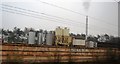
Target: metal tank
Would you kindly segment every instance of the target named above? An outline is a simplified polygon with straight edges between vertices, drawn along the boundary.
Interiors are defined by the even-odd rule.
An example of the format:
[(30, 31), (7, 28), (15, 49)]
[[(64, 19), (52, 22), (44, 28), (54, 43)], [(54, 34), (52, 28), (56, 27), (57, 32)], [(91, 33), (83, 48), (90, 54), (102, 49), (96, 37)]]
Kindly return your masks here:
[(46, 44), (46, 39), (47, 31), (45, 30), (42, 35), (42, 44)]
[(38, 44), (42, 44), (42, 40), (43, 30), (40, 30), (39, 34), (38, 32)]
[(57, 27), (59, 28), (56, 28), (55, 33), (56, 36), (62, 36), (63, 34), (63, 29), (61, 27)]
[(51, 31), (47, 33), (46, 38), (46, 45), (52, 45), (54, 40), (54, 33), (55, 32)]
[(35, 44), (35, 32), (30, 31), (29, 34), (28, 40), (28, 44)]
[(42, 34), (44, 33), (39, 33), (38, 36), (38, 44), (42, 44)]
[(62, 32), (63, 36), (69, 36), (69, 30), (66, 26), (63, 30), (63, 34)]

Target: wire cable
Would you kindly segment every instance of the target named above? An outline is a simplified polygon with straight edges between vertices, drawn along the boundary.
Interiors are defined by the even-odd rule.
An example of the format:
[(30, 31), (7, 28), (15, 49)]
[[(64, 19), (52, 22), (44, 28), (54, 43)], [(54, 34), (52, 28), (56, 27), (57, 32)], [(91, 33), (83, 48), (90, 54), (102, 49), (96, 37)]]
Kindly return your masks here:
[(91, 16), (83, 14), (80, 13), (66, 8), (56, 5), (46, 2), (45, 2), (38, 0), (36, 1), (38, 1), (45, 4), (55, 7), (62, 9), (67, 11), (72, 12), (76, 14), (78, 14), (84, 16), (89, 16), (87, 17), (92, 18), (98, 21), (102, 21), (107, 24), (115, 26), (117, 25), (114, 25), (105, 21), (106, 20), (102, 20)]
[[(2, 12), (3, 11), (11, 13), (18, 14), (31, 17), (35, 18), (40, 19), (51, 21), (57, 22), (54, 20), (43, 18), (38, 17), (30, 15), (31, 14), (26, 14), (22, 12), (19, 12), (21, 13), (11, 11), (5, 10), (3, 8)], [(58, 24), (58, 22), (62, 24), (67, 24), (71, 26), (76, 27), (74, 26), (80, 27), (80, 26), (69, 23), (57, 21)], [(82, 28), (81, 28), (81, 29), (85, 30)]]
[[(14, 10), (20, 12), (22, 11)], [(24, 12), (22, 13), (27, 13), (25, 12)], [(23, 10), (25, 10), (24, 8)], [(29, 12), (28, 14), (30, 14)], [(20, 7), (20, 9), (21, 9), (21, 8)], [(10, 10), (11, 10), (11, 9), (10, 8)], [(34, 12), (35, 12), (35, 11), (34, 10)]]
[[(3, 9), (2, 11), (5, 11), (6, 12), (14, 13), (14, 14), (21, 14), (22, 15), (33, 17), (38, 19), (49, 20), (51, 21), (50, 19), (44, 19), (39, 17), (31, 16), (30, 15), (27, 15), (22, 13), (18, 13), (18, 12), (12, 12), (7, 10), (7, 11)], [(80, 26), (74, 25), (73, 24), (71, 25), (67, 23), (68, 25), (70, 25), (70, 26), (74, 26), (74, 27), (76, 26), (79, 27)], [(100, 30), (97, 30), (93, 32), (99, 32)], [(91, 29), (91, 30), (95, 30), (95, 29)], [(63, 23), (60, 22), (62, 25)], [(101, 30), (101, 31), (104, 31), (104, 30)], [(83, 29), (82, 27), (81, 29)], [(53, 21), (53, 20), (52, 20)]]
[[(71, 23), (73, 23), (73, 22), (78, 22), (77, 24), (82, 23), (82, 24), (85, 24), (86, 23), (78, 22), (78, 21), (74, 21), (74, 20), (66, 19), (61, 17), (58, 17), (58, 16), (53, 16), (54, 15), (46, 14), (46, 13), (41, 13), (36, 11), (28, 10), (27, 9), (19, 8), (19, 7), (14, 7), (15, 6), (5, 5), (5, 4), (2, 5), (7, 6), (8, 7), (16, 8), (21, 10), (25, 10), (26, 11), (32, 12), (38, 14), (38, 13), (43, 15), (47, 15), (48, 16), (54, 17), (57, 18), (58, 21), (58, 18), (60, 19), (63, 19), (68, 21), (72, 21)], [(97, 27), (101, 28), (102, 30), (103, 28), (102, 28), (98, 26)], [(37, 15), (37, 16), (40, 16), (40, 15)], [(94, 27), (95, 25), (92, 25)], [(107, 28), (106, 29), (111, 30)], [(33, 15), (34, 15), (34, 14)], [(62, 21), (63, 21), (63, 20)], [(104, 27), (105, 28), (105, 27)]]

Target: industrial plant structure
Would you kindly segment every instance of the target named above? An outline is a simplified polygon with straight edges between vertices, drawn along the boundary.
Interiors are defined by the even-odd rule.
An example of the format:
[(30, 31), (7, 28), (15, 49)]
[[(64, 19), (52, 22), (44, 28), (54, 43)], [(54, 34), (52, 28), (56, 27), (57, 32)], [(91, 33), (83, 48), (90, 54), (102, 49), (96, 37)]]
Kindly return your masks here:
[(56, 27), (55, 34), (56, 40), (55, 41), (56, 45), (65, 45), (70, 46), (68, 45), (72, 44), (72, 38), (69, 34), (69, 30), (66, 26), (64, 29), (59, 27), (57, 29)]
[(85, 35), (83, 33), (81, 38), (81, 36), (72, 34), (69, 31), (71, 30), (66, 27), (64, 28), (58, 27), (54, 30), (56, 31), (50, 31), (42, 30), (36, 31), (33, 29), (29, 29), (27, 28), (23, 31), (21, 31), (17, 29), (12, 32), (13, 31), (3, 31), (3, 33), (0, 38), (0, 40), (2, 47), (0, 50), (2, 50), (2, 52), (1, 56), (3, 57), (2, 60), (4, 62), (14, 61), (18, 61), (31, 62), (65, 62), (86, 62), (107, 61), (109, 60), (110, 62), (112, 58), (113, 60), (111, 61), (120, 60), (120, 52), (119, 48), (113, 47), (115, 48), (105, 48), (105, 44), (104, 47), (98, 47), (100, 46), (100, 42), (92, 41), (92, 37), (91, 40), (88, 36), (88, 40), (86, 45)]
[[(13, 42), (18, 43), (22, 42), (20, 43), (22, 44), (32, 44), (43, 45), (58, 46), (81, 46), (85, 47), (86, 46), (85, 43), (85, 39), (76, 38), (75, 36), (70, 35), (70, 28), (69, 30), (66, 26), (65, 28), (58, 27), (54, 30), (56, 31), (50, 31), (42, 30), (42, 29), (38, 31), (36, 31), (33, 29), (26, 28), (26, 29), (23, 33), (23, 34), (14, 33), (18, 31), (16, 30), (15, 29), (13, 36), (12, 33), (8, 33), (8, 35), (7, 36), (3, 35), (3, 41), (7, 43), (15, 43)], [(15, 36), (14, 38), (12, 37)]]

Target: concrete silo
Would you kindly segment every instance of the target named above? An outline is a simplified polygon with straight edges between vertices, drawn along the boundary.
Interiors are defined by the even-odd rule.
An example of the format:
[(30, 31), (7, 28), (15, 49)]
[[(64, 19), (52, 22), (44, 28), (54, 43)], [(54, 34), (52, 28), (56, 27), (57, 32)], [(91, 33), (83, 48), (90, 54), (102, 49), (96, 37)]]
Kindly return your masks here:
[(60, 45), (58, 44), (62, 45), (65, 45), (69, 46), (72, 42), (72, 37), (70, 37), (69, 32), (70, 31), (67, 27), (63, 28), (58, 27), (57, 29), (56, 27), (55, 34), (56, 39), (55, 37), (56, 40), (55, 41), (56, 45)]
[(46, 39), (47, 31), (45, 30), (42, 35), (42, 44), (46, 44)]
[(40, 30), (39, 34), (38, 32), (38, 44), (42, 44), (42, 42), (43, 30)]
[(28, 44), (35, 44), (35, 32), (31, 31), (30, 30), (28, 40)]
[(42, 37), (43, 33), (39, 33), (38, 36), (38, 44), (42, 44)]
[(62, 43), (62, 42), (63, 37), (62, 39), (63, 34), (62, 36), (63, 30), (61, 27), (57, 27), (55, 30), (55, 45), (59, 45), (57, 44)]
[(54, 33), (55, 32), (51, 31), (47, 33), (46, 38), (46, 45), (52, 45), (54, 42)]

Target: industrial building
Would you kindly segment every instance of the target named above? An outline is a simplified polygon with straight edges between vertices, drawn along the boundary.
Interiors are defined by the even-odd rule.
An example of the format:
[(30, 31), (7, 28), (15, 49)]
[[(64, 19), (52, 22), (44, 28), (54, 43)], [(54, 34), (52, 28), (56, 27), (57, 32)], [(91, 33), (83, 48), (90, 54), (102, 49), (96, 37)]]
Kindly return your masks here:
[(79, 39), (73, 39), (73, 46), (76, 45), (80, 46), (78, 45), (82, 46), (85, 46), (85, 40)]

